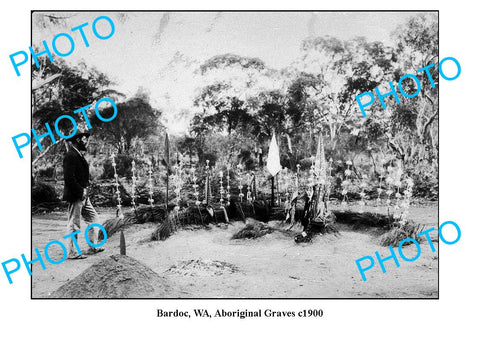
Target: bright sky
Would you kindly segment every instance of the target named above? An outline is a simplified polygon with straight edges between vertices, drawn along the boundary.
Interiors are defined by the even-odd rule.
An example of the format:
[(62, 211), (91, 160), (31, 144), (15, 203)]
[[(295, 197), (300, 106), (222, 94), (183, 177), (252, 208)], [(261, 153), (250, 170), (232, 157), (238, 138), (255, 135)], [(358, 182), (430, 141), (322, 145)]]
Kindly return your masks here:
[[(271, 68), (282, 68), (287, 66), (298, 56), (300, 44), (306, 37), (330, 35), (342, 39), (364, 36), (369, 41), (380, 41), (391, 45), (390, 34), (399, 25), (416, 13), (410, 12), (216, 12), (106, 12), (54, 13), (54, 15), (68, 17), (63, 24), (42, 28), (43, 13), (36, 12), (33, 18), (33, 43), (37, 45), (44, 39), (50, 44), (55, 33), (68, 32), (71, 28), (86, 22), (90, 24), (84, 29), (91, 46), (86, 48), (77, 32), (72, 34), (76, 44), (74, 53), (64, 59), (69, 63), (75, 64), (82, 60), (89, 66), (93, 66), (106, 74), (117, 84), (115, 88), (130, 97), (143, 87), (150, 95), (152, 105), (164, 111), (162, 121), (172, 133), (187, 131), (188, 121), (177, 114), (183, 110), (192, 110), (192, 102), (197, 88), (203, 83), (194, 72), (202, 62), (215, 55), (227, 53), (260, 58)], [(98, 40), (93, 34), (91, 27), (93, 20), (100, 15), (108, 15), (115, 24), (115, 33), (109, 40)], [(99, 32), (109, 33), (107, 21), (100, 21), (98, 25)], [(59, 38), (58, 48), (62, 51), (68, 50), (68, 46), (63, 49)]]

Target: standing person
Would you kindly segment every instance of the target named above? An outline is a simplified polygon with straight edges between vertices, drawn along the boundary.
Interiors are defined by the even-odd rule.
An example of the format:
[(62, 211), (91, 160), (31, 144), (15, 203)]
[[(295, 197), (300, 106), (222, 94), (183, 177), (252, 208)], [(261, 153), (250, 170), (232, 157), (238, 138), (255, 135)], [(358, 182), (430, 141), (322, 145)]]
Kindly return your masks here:
[[(90, 134), (88, 133), (80, 133), (69, 139), (71, 143), (69, 150), (66, 154), (63, 161), (64, 181), (65, 182), (63, 199), (68, 202), (68, 221), (67, 228), (69, 234), (76, 231), (80, 230), (81, 215), (87, 224), (95, 223), (98, 219), (98, 215), (90, 201), (88, 196), (89, 176), (89, 165), (85, 158)], [(86, 256), (78, 253), (72, 238), (70, 238), (67, 246), (69, 259), (85, 259)], [(98, 232), (94, 228), (90, 228), (88, 232), (88, 238), (93, 244), (97, 244)], [(89, 249), (86, 254), (94, 254), (103, 251), (103, 248), (95, 248), (89, 245)], [(74, 238), (77, 239), (77, 234)]]

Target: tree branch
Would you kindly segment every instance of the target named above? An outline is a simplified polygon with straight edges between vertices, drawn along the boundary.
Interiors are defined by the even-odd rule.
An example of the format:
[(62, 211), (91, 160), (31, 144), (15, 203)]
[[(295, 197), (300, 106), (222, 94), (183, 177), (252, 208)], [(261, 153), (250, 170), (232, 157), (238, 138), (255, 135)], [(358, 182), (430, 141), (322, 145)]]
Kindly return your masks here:
[[(61, 139), (58, 143), (49, 145), (36, 159), (32, 161), (32, 166), (36, 164), (39, 160), (45, 156), (53, 146), (62, 144), (63, 142), (64, 144), (65, 139)], [(32, 147), (33, 149), (33, 146)]]
[(428, 130), (429, 127), (433, 122), (438, 115), (438, 110), (436, 111), (434, 111), (433, 115), (429, 118), (427, 122), (424, 126), (422, 130), (422, 139), (423, 137), (425, 142), (426, 138), (425, 135)]

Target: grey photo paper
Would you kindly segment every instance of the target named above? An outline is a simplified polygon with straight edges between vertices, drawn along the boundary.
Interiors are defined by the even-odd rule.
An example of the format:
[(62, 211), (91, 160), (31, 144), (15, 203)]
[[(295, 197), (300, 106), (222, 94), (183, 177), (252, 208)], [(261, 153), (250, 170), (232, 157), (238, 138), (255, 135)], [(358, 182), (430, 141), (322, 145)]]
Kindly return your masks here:
[[(474, 108), (475, 68), (473, 10), (430, 2), (427, 7), (408, 1), (397, 9), (384, 3), (358, 9), (359, 3), (334, 4), (339, 8), (323, 8), (321, 3), (271, 5), (263, 9), (252, 3), (224, 9), (215, 4), (179, 4), (178, 8), (142, 6), (122, 9), (119, 3), (98, 4), (90, 0), (75, 9), (51, 0), (51, 4), (13, 4), (4, 31), (2, 74), (6, 122), (2, 128), (2, 152), (7, 158), (1, 174), (5, 184), (3, 211), (6, 215), (0, 252), (4, 329), (12, 338), (39, 334), (44, 319), (60, 319), (58, 336), (149, 336), (202, 337), (203, 331), (211, 338), (275, 337), (280, 339), (328, 334), (341, 339), (361, 334), (377, 340), (391, 334), (392, 324), (409, 319), (410, 331), (423, 336), (449, 334), (427, 326), (443, 320), (471, 326), (472, 311), (456, 306), (461, 295), (475, 306), (473, 243), (478, 233), (473, 219), (478, 163), (474, 139), (479, 121)], [(35, 323), (32, 329), (16, 326), (16, 319)], [(77, 328), (85, 316), (90, 326)]]

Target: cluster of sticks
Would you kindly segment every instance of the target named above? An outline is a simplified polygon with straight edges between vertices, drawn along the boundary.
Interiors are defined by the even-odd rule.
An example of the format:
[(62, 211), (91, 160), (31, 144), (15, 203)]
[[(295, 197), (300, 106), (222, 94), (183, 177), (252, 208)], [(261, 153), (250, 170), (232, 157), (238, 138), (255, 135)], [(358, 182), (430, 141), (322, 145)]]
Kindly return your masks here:
[[(316, 157), (312, 157), (312, 162), (303, 197), (300, 193), (300, 167), (297, 163), (296, 172), (289, 174), (287, 169), (281, 170), (277, 176), (277, 200), (274, 199), (274, 178), (272, 177), (272, 193), (269, 203), (258, 194), (256, 173), (252, 171), (243, 171), (243, 166), (237, 165), (238, 194), (235, 198), (231, 193), (231, 164), (226, 165), (226, 178), (223, 170), (219, 170), (216, 175), (207, 159), (204, 169), (204, 190), (199, 190), (199, 180), (196, 167), (191, 167), (189, 171), (184, 171), (182, 162), (177, 162), (172, 171), (170, 164), (168, 134), (165, 143), (165, 155), (163, 163), (167, 168), (166, 194), (165, 205), (156, 207), (153, 198), (152, 164), (148, 163), (149, 208), (139, 210), (135, 203), (136, 184), (137, 180), (135, 162), (132, 162), (132, 202), (134, 217), (129, 214), (126, 220), (146, 221), (151, 219), (155, 220), (155, 216), (163, 218), (160, 221), (171, 229), (179, 225), (200, 225), (205, 226), (212, 222), (218, 223), (250, 217), (265, 221), (273, 219), (285, 220), (292, 226), (301, 219), (305, 229), (314, 224), (320, 225), (324, 228), (333, 224), (334, 219), (327, 206), (331, 189), (332, 177), (332, 159), (326, 162), (322, 136), (319, 137)], [(386, 205), (390, 205), (394, 183), (397, 190), (394, 218), (404, 220), (408, 211), (412, 189), (412, 181), (408, 179), (402, 203), (400, 191), (401, 181), (398, 175), (395, 179), (389, 175), (386, 180), (387, 187), (385, 191), (387, 195)], [(347, 205), (349, 189), (352, 185), (352, 162), (347, 160), (342, 185), (342, 209)], [(187, 204), (182, 207), (181, 193), (189, 175), (194, 198), (193, 204)], [(170, 176), (174, 187), (175, 198), (173, 206), (169, 204), (169, 180)], [(360, 188), (361, 206), (365, 205), (366, 194), (365, 193), (366, 183), (362, 178)], [(114, 156), (112, 157), (117, 189), (118, 203), (117, 207), (121, 215), (121, 201), (118, 189), (118, 177), (116, 173)], [(212, 195), (212, 181), (216, 181), (219, 187), (217, 199)], [(377, 207), (383, 189), (378, 188)], [(297, 203), (303, 199), (304, 206), (297, 209)], [(282, 190), (280, 190), (279, 177), (281, 178)]]

